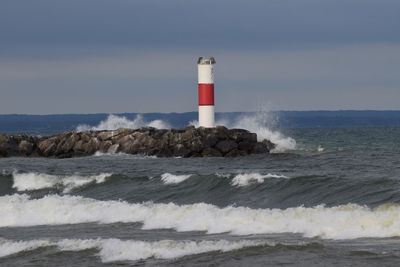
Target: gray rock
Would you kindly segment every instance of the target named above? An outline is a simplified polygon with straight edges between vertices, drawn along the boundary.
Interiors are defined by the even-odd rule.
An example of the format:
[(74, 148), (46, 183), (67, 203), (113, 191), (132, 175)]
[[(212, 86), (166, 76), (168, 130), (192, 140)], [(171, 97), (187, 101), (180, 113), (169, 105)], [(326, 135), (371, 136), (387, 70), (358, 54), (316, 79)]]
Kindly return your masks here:
[(266, 139), (264, 139), (261, 143), (265, 144), (267, 146), (268, 150), (269, 151), (270, 151), (276, 147), (276, 145), (270, 141)]
[(99, 147), (99, 151), (105, 153), (109, 151), (107, 150), (109, 150), (111, 146), (113, 146), (112, 142), (109, 140), (101, 142), (100, 141)]
[(266, 144), (262, 143), (256, 143), (253, 148), (251, 152), (253, 154), (258, 154), (269, 153), (269, 150)]
[(218, 150), (214, 148), (208, 148), (204, 149), (201, 153), (201, 156), (206, 157), (221, 157), (223, 156), (221, 152)]
[(114, 131), (102, 131), (104, 132), (100, 132), (97, 136), (98, 139), (102, 141), (110, 140), (112, 140), (110, 139), (116, 135), (118, 134)]
[(219, 157), (223, 156), (230, 157), (240, 156), (257, 153), (267, 153), (276, 146), (268, 140), (261, 142), (257, 142), (255, 134), (243, 129), (231, 129), (229, 130), (225, 127), (219, 126), (215, 128), (195, 128), (191, 126), (181, 129), (158, 130), (154, 128), (148, 127), (137, 129), (120, 129), (113, 131), (107, 131), (69, 132), (51, 136), (38, 138), (24, 135), (8, 135), (0, 134), (0, 157), (17, 156), (34, 156), (55, 157), (60, 158), (91, 155), (98, 151), (111, 153), (122, 152), (132, 154), (141, 154), (154, 155), (162, 157), (180, 156), (183, 157)]
[(238, 145), (235, 141), (229, 140), (221, 140), (223, 141), (219, 141), (216, 146), (217, 149), (224, 154), (225, 154), (238, 147)]
[(238, 149), (242, 151), (244, 151), (248, 153), (250, 153), (253, 149), (256, 143), (257, 142), (251, 142), (247, 140), (243, 141), (238, 144)]
[(246, 130), (242, 129), (231, 129), (227, 132), (229, 133), (229, 137), (232, 139), (240, 142), (245, 140), (248, 141), (253, 142), (257, 142), (257, 135)]
[(56, 137), (50, 137), (52, 138), (45, 139), (39, 142), (38, 146), (39, 154), (46, 157), (53, 156), (54, 156), (54, 152), (56, 151), (57, 145), (57, 141)]
[(19, 150), (21, 153), (22, 154), (28, 156), (32, 154), (34, 146), (34, 144), (28, 141), (24, 140), (22, 140), (19, 145)]
[(224, 155), (226, 157), (234, 157), (247, 155), (248, 153), (244, 151), (236, 149), (234, 149)]

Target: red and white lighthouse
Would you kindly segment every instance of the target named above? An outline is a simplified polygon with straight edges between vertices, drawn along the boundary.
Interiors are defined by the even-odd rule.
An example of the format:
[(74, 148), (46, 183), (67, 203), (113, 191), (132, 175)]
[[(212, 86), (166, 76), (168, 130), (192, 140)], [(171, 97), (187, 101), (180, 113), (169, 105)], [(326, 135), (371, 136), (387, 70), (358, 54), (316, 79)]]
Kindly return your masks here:
[(216, 62), (213, 57), (207, 58), (200, 57), (197, 62), (198, 66), (198, 91), (199, 113), (199, 127), (203, 127), (210, 128), (215, 127), (215, 118), (214, 114), (215, 112), (214, 103), (214, 65)]

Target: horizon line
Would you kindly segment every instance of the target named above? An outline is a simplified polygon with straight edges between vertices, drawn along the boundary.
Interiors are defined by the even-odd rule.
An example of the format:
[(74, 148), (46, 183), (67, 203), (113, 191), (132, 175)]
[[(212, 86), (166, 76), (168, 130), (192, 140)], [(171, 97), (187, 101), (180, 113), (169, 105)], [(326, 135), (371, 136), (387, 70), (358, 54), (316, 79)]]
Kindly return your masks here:
[[(0, 116), (51, 116), (82, 115), (113, 115), (136, 114), (136, 115), (140, 114), (144, 115), (149, 114), (181, 114), (194, 113), (198, 113), (198, 111), (187, 111), (185, 112), (107, 112), (85, 113), (42, 113), (38, 114), (26, 113), (14, 113), (0, 114)], [(269, 110), (264, 112), (400, 112), (400, 109), (345, 109), (329, 110), (319, 109), (317, 110)], [(256, 113), (261, 111), (220, 111), (215, 114), (234, 113)]]

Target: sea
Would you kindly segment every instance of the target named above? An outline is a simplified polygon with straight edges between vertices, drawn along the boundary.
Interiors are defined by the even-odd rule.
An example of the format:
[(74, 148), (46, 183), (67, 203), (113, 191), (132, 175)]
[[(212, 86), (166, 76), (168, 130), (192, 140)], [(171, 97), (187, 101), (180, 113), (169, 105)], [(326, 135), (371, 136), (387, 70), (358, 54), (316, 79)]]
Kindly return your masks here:
[[(63, 159), (41, 158), (0, 158), (0, 266), (400, 266), (400, 111), (292, 111), (264, 112), (248, 113), (217, 113), (217, 124), (233, 128), (245, 128), (257, 133), (259, 139), (268, 138), (278, 146), (269, 154), (230, 158), (160, 158), (143, 155), (110, 154), (98, 153), (89, 157)], [(196, 124), (196, 112), (188, 113), (44, 115), (0, 115), (0, 132), (10, 134), (22, 133), (42, 136), (70, 130), (81, 131), (152, 126), (158, 128), (183, 127)]]

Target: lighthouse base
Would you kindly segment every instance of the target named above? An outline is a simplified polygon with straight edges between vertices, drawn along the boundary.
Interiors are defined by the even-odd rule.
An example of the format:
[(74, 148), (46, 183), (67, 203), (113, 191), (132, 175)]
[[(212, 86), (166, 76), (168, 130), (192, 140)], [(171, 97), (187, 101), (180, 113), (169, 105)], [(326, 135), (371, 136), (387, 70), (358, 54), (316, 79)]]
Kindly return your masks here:
[(215, 127), (215, 116), (214, 118), (215, 109), (213, 105), (202, 105), (200, 106), (199, 107), (199, 127), (211, 128)]

